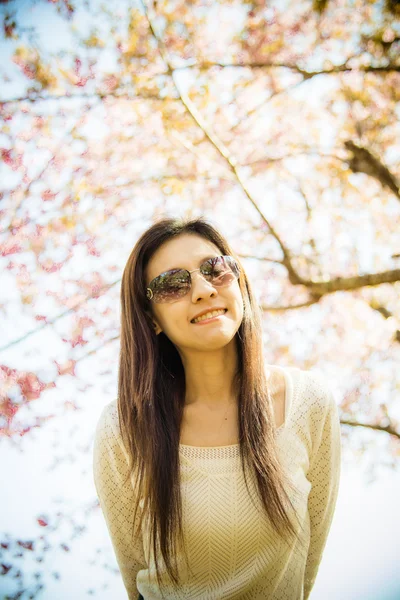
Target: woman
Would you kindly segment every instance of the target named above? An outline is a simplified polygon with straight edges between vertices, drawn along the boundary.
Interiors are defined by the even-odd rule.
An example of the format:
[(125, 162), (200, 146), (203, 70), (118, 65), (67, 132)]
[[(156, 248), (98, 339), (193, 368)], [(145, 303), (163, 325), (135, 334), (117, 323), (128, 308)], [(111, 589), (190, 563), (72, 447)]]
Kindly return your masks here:
[(121, 289), (121, 344), (117, 398), (105, 406), (98, 421), (94, 441), (93, 472), (96, 489), (129, 599), (165, 598), (307, 600), (314, 583), (332, 521), (339, 485), (341, 450), (339, 417), (334, 397), (321, 375), (294, 367), (279, 367), (264, 363), (261, 313), (240, 260), (224, 238), (205, 218), (186, 220), (167, 218), (157, 222), (141, 235), (130, 255), (123, 274)]

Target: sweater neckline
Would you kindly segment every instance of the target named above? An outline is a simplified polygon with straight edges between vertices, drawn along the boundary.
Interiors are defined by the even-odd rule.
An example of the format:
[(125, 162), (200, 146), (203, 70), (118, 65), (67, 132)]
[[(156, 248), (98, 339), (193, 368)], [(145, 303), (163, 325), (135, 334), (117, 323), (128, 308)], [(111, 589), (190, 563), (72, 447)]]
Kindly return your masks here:
[[(283, 423), (276, 429), (276, 432), (279, 436), (287, 427), (292, 400), (293, 387), (291, 376), (286, 368), (279, 365), (271, 365), (267, 364), (267, 366), (276, 367), (280, 369), (285, 379), (285, 418)], [(239, 450), (240, 444), (236, 442), (236, 444), (220, 446), (195, 446), (184, 444), (179, 444), (179, 448), (183, 450), (188, 449), (189, 452), (195, 450), (197, 455), (201, 454), (203, 452), (207, 454), (213, 453), (217, 455), (222, 455), (226, 453), (236, 455)]]

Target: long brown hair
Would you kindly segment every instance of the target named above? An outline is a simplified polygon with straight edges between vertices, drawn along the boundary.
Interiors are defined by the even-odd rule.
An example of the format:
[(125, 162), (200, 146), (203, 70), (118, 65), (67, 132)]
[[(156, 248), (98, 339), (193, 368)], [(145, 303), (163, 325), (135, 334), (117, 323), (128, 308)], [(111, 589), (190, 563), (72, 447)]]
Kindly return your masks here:
[(298, 533), (288, 515), (287, 504), (294, 508), (286, 489), (292, 485), (278, 459), (272, 402), (267, 381), (263, 356), (261, 313), (240, 260), (221, 233), (202, 216), (191, 220), (184, 218), (164, 218), (156, 222), (141, 235), (131, 252), (124, 270), (121, 285), (121, 339), (118, 382), (118, 413), (121, 435), (129, 457), (132, 485), (136, 486), (137, 501), (134, 512), (134, 523), (141, 497), (144, 503), (137, 530), (132, 534), (139, 537), (145, 512), (151, 516), (149, 520), (158, 585), (162, 588), (157, 559), (157, 543), (159, 543), (166, 569), (174, 585), (180, 585), (176, 569), (172, 567), (171, 556), (176, 560), (176, 531), (183, 543), (179, 450), (181, 424), (185, 399), (185, 377), (181, 358), (175, 346), (163, 332), (156, 335), (152, 320), (151, 304), (146, 295), (146, 268), (153, 254), (165, 242), (181, 234), (197, 234), (210, 241), (225, 255), (233, 256), (240, 265), (239, 284), (243, 299), (244, 312), (242, 322), (235, 336), (238, 356), (238, 371), (235, 376), (238, 389), (240, 458), (247, 489), (246, 469), (250, 469), (256, 477), (258, 492), (262, 505), (272, 524), (282, 539), (297, 537)]

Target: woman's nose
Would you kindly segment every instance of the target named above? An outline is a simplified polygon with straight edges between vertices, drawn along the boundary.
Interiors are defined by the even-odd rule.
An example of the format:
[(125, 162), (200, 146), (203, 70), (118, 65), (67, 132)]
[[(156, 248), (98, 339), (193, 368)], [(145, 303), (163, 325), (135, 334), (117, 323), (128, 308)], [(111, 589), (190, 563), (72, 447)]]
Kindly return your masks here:
[[(197, 294), (202, 292), (207, 293), (210, 291), (215, 291), (215, 288), (199, 271), (194, 274), (191, 274), (192, 287), (191, 288), (192, 294)], [(195, 277), (192, 276), (195, 275)]]

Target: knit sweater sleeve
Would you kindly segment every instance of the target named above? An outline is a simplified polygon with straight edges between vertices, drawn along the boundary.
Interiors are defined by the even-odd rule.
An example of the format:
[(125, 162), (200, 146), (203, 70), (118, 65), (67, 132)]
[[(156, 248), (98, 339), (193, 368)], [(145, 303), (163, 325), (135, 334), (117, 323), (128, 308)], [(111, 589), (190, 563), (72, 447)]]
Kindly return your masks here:
[(304, 587), (304, 600), (307, 600), (314, 585), (333, 518), (338, 493), (341, 467), (341, 445), (340, 422), (338, 410), (332, 391), (328, 387), (321, 374), (312, 371), (309, 391), (312, 403), (310, 410), (311, 455), (307, 477), (311, 484), (308, 500), (308, 508), (310, 520), (310, 542), (305, 570)]
[(128, 463), (122, 441), (116, 427), (116, 405), (110, 403), (103, 410), (98, 421), (94, 438), (93, 461), (93, 477), (101, 509), (105, 519), (124, 585), (127, 591), (129, 600), (136, 600), (138, 596), (136, 581), (137, 573), (142, 569), (146, 569), (142, 541), (132, 538), (133, 524), (134, 493), (130, 479), (125, 482), (128, 471)]

